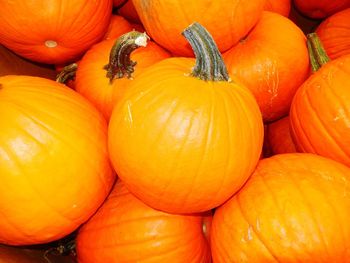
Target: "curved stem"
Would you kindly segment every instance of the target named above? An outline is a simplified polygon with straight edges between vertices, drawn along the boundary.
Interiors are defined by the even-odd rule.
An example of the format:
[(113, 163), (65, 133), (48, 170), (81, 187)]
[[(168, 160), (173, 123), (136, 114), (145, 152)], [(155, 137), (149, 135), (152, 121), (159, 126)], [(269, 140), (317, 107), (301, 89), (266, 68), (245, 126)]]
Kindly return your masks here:
[(327, 54), (325, 50), (321, 41), (316, 33), (311, 33), (307, 35), (307, 45), (309, 53), (310, 61), (313, 73), (314, 72), (315, 72), (321, 68), (322, 66), (330, 61), (330, 59)]
[(190, 44), (195, 54), (196, 59), (196, 63), (191, 75), (199, 78), (206, 81), (230, 81), (230, 80), (226, 66), (224, 63), (222, 56), (217, 46), (209, 32), (201, 25), (199, 23), (195, 22), (185, 29), (182, 33), (187, 40)]
[(76, 71), (78, 67), (79, 66), (75, 63), (72, 63), (72, 64), (65, 66), (62, 70), (56, 77), (56, 82), (62, 83), (64, 84), (69, 80), (73, 80), (75, 79)]
[(133, 61), (130, 58), (131, 53), (136, 49), (140, 47), (145, 47), (149, 38), (146, 33), (141, 33), (137, 31), (132, 31), (119, 37), (116, 41), (110, 53), (109, 63), (103, 67), (107, 70), (106, 77), (112, 82), (116, 78), (121, 78), (125, 76), (129, 78), (134, 71), (134, 67), (137, 63)]

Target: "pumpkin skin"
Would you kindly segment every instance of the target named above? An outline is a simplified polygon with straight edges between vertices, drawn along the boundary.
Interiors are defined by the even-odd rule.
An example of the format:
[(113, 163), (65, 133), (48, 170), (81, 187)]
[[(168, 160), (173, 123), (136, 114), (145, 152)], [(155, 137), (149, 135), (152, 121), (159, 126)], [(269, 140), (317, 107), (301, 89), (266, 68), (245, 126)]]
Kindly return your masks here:
[(350, 226), (348, 222), (350, 214), (350, 172), (349, 168), (337, 162), (317, 155), (302, 153), (292, 153), (277, 155), (261, 160), (253, 174), (242, 189), (227, 202), (215, 211), (212, 224), (211, 241), (213, 262), (317, 262), (350, 262), (350, 253), (348, 245), (350, 240)]
[(5, 76), (0, 78), (0, 113), (2, 120), (0, 124), (0, 175), (1, 179), (0, 192), (0, 210), (5, 220), (0, 220), (0, 243), (12, 245), (27, 245), (51, 242), (67, 235), (75, 230), (93, 214), (105, 199), (110, 190), (115, 179), (115, 174), (110, 164), (107, 151), (107, 123), (100, 113), (84, 98), (65, 86), (54, 81), (38, 77), (20, 76)]
[(110, 18), (112, 13), (112, 0), (106, 0), (87, 1), (79, 0), (55, 0), (49, 1), (43, 0), (31, 1), (27, 0), (23, 1), (13, 1), (5, 0), (0, 2), (0, 7), (2, 14), (0, 17), (0, 43), (20, 55), (28, 59), (42, 63), (53, 64), (63, 64), (77, 60), (85, 51), (95, 43), (101, 40), (108, 27)]
[(132, 29), (133, 31), (133, 26), (123, 17), (119, 15), (112, 15), (108, 29), (104, 37), (105, 40), (113, 39), (113, 40), (121, 36), (121, 35), (131, 31)]
[(119, 8), (118, 9), (118, 14), (124, 17), (129, 21), (133, 22), (134, 23), (140, 24), (142, 23), (134, 6), (132, 0), (127, 0), (125, 4)]
[(172, 262), (210, 263), (210, 253), (209, 244), (203, 231), (204, 215), (184, 215), (168, 214), (151, 208), (132, 195), (125, 187), (119, 179), (113, 190), (104, 204), (90, 220), (79, 230), (76, 241), (77, 246), (76, 248), (79, 263), (94, 263), (151, 262), (155, 263)]
[(293, 0), (293, 2), (295, 6), (298, 10), (300, 12), (304, 15), (311, 18), (316, 19), (321, 19), (326, 18), (331, 15), (342, 10), (347, 8), (350, 7), (350, 1), (348, 0), (307, 0), (309, 1), (301, 0)]
[(289, 153), (293, 153), (297, 152), (295, 145), (290, 132), (290, 123), (289, 116), (286, 116), (274, 122), (270, 123), (267, 125), (266, 134), (266, 142), (270, 150), (268, 151), (273, 155), (278, 154)]
[(144, 70), (138, 77), (134, 79), (113, 111), (109, 124), (108, 137), (109, 153), (114, 167), (120, 179), (124, 181), (130, 191), (151, 207), (171, 213), (191, 213), (207, 211), (223, 203), (243, 185), (253, 170), (261, 153), (263, 137), (263, 126), (260, 112), (254, 98), (249, 90), (233, 82), (219, 81), (204, 81), (196, 77), (189, 76), (189, 70), (196, 64), (193, 58), (167, 58)]
[[(124, 94), (128, 86), (133, 80), (130, 78), (125, 77), (117, 79), (114, 79), (112, 83), (110, 81), (106, 76), (106, 71), (103, 67), (108, 63), (110, 54), (112, 47), (116, 40), (114, 39), (103, 41), (93, 46), (84, 56), (80, 62), (76, 74), (76, 91), (92, 102), (103, 114), (108, 121), (114, 106)], [(131, 53), (131, 60), (138, 62), (132, 75), (133, 79), (137, 78), (138, 74), (146, 68), (157, 62), (169, 57), (171, 57), (169, 53), (152, 41), (148, 41), (147, 46), (139, 48)]]
[[(212, 35), (221, 52), (230, 48), (249, 32), (259, 19), (265, 2), (264, 0), (244, 1), (235, 0), (227, 1), (222, 0), (218, 1), (204, 0), (165, 0), (161, 1), (155, 0), (132, 0), (135, 8), (146, 31), (153, 40), (174, 54), (174, 56), (182, 56), (193, 57), (192, 49), (181, 35), (182, 30), (190, 24), (196, 21), (202, 24)], [(171, 16), (167, 15), (171, 12)]]
[(290, 106), (293, 96), (298, 88), (304, 81), (307, 77), (309, 73), (309, 61), (305, 35), (297, 26), (288, 19), (278, 14), (266, 11), (264, 11), (260, 20), (246, 38), (223, 54), (230, 76), (237, 79), (252, 91), (260, 107), (265, 122), (274, 121), (288, 114)]
[(291, 0), (266, 0), (265, 3), (264, 10), (267, 11), (275, 12), (287, 17), (288, 17), (291, 9)]
[(330, 59), (335, 59), (341, 56), (345, 55), (350, 54), (350, 7), (344, 10), (334, 14), (326, 19), (317, 27), (316, 32), (320, 39)]
[(350, 108), (349, 104), (350, 98), (350, 56), (348, 55), (329, 62), (324, 65), (316, 72), (312, 74), (304, 84), (300, 87), (293, 100), (290, 113), (290, 117), (291, 133), (297, 149), (302, 152), (310, 152), (325, 156), (343, 163), (350, 166), (350, 153), (349, 149), (350, 141), (350, 131), (349, 127), (350, 115)]

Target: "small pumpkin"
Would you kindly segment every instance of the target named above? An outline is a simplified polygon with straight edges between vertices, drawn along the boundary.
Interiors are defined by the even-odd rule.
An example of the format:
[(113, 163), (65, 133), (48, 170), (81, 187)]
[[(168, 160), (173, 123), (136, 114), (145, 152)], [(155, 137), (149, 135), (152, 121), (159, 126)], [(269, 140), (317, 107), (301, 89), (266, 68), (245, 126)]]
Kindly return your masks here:
[(334, 14), (323, 21), (320, 24), (315, 31), (320, 39), (326, 52), (330, 59), (334, 59), (344, 55), (350, 54), (350, 8), (348, 8)]
[[(263, 127), (261, 114), (256, 101), (248, 89), (230, 80), (220, 53), (208, 32), (199, 23), (194, 23), (183, 32), (193, 47), (197, 59), (176, 57), (163, 60), (145, 69), (129, 86), (123, 97), (115, 107), (110, 120), (108, 134), (109, 153), (114, 167), (120, 178), (131, 192), (151, 207), (171, 213), (193, 213), (207, 211), (223, 203), (241, 187), (253, 171), (261, 153), (263, 137)], [(192, 72), (188, 71), (194, 66)]]
[(308, 17), (315, 19), (323, 19), (333, 14), (349, 7), (350, 7), (350, 1), (348, 0), (306, 0), (308, 1), (302, 0), (293, 0), (295, 6), (299, 12)]
[(28, 245), (46, 243), (62, 238), (75, 230), (93, 214), (102, 203), (108, 194), (115, 179), (115, 174), (110, 164), (107, 149), (107, 123), (101, 114), (83, 97), (67, 87), (52, 80), (37, 77), (25, 76), (2, 76), (0, 80), (0, 114), (1, 118), (0, 127), (0, 209), (3, 220), (0, 220), (0, 243), (11, 245)]
[(350, 118), (350, 55), (343, 56), (330, 61), (322, 46), (317, 34), (313, 33), (308, 35), (308, 39), (312, 64), (315, 72), (305, 81), (295, 94), (290, 111), (290, 120), (291, 134), (298, 150), (298, 151), (315, 153), (336, 160), (350, 166), (350, 130), (349, 126)]
[(235, 44), (249, 32), (256, 23), (261, 15), (264, 6), (265, 0), (254, 0), (248, 1), (232, 0), (228, 1), (224, 0), (218, 0), (214, 1), (208, 0), (179, 0), (175, 1), (171, 0), (163, 0), (161, 3), (156, 0), (132, 0), (134, 6), (144, 27), (153, 40), (177, 56), (182, 56), (193, 57), (193, 53), (190, 46), (181, 36), (182, 30), (195, 21), (199, 22), (211, 33), (221, 52), (225, 51)]
[(52, 1), (40, 0), (32, 1), (28, 0), (0, 1), (0, 9), (2, 14), (0, 17), (0, 43), (21, 56), (34, 61), (49, 64), (63, 64), (77, 60), (85, 51), (95, 43), (101, 40), (108, 27), (112, 11), (112, 0), (97, 0), (93, 1), (77, 0), (50, 0)]
[(291, 4), (292, 0), (266, 0), (265, 3), (264, 10), (267, 11), (275, 12), (287, 17), (288, 17), (291, 9)]
[(292, 99), (298, 87), (302, 84), (309, 74), (309, 61), (305, 35), (296, 25), (287, 18), (272, 12), (264, 11), (262, 16), (256, 25), (247, 36), (236, 45), (223, 54), (230, 76), (236, 79), (251, 90), (257, 100), (265, 122), (271, 122), (287, 115), (289, 110)]
[(313, 154), (297, 153), (275, 155), (261, 160), (253, 174), (241, 190), (228, 201), (215, 211), (212, 224), (211, 241), (213, 262), (340, 262), (350, 262), (350, 253), (348, 245), (350, 241), (350, 226), (348, 222), (350, 215), (350, 168), (335, 161)]
[(211, 220), (211, 214), (193, 215), (178, 215), (165, 213), (151, 208), (132, 195), (119, 179), (113, 190), (106, 201), (93, 217), (85, 224), (79, 230), (76, 241), (77, 257), (79, 263), (96, 263), (145, 262), (152, 262), (156, 263), (173, 262), (211, 263), (211, 258), (209, 245), (206, 235), (203, 231), (209, 231), (208, 227)]

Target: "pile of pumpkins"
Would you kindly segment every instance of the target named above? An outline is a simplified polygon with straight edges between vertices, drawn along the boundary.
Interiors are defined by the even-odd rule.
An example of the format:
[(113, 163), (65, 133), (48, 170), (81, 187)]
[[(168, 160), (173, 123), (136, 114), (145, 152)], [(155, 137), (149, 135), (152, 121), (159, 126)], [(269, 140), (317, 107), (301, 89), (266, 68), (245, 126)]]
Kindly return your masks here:
[(350, 262), (350, 0), (292, 1), (288, 0), (216, 1), (97, 0), (93, 1), (73, 0), (34, 1), (2, 0), (0, 7), (0, 243), (12, 249), (54, 243), (71, 236), (69, 247), (54, 248), (55, 253), (74, 254), (74, 259), (81, 263), (153, 262), (205, 263), (238, 262)]

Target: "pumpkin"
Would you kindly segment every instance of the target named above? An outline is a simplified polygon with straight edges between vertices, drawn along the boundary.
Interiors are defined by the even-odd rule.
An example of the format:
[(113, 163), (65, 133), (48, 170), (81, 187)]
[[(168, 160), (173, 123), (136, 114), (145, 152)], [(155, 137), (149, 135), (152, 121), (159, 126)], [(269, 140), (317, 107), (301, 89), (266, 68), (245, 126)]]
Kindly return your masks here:
[(204, 1), (202, 0), (176, 0), (163, 0), (161, 3), (156, 0), (132, 0), (133, 4), (146, 31), (156, 42), (170, 51), (177, 56), (185, 56), (192, 57), (193, 53), (189, 44), (181, 37), (181, 33), (184, 28), (195, 21), (199, 22), (211, 33), (221, 52), (225, 51), (231, 47), (247, 34), (257, 22), (262, 12), (265, 0), (256, 0), (248, 1), (230, 0), (232, 1), (220, 0), (215, 1), (209, 0)]
[(127, 0), (113, 0), (113, 6), (118, 8), (119, 7), (125, 4)]
[(107, 123), (103, 117), (87, 100), (67, 87), (52, 80), (37, 77), (25, 76), (2, 76), (0, 80), (0, 114), (1, 118), (0, 127), (0, 208), (2, 219), (0, 223), (0, 243), (11, 245), (27, 245), (45, 243), (59, 239), (74, 231), (94, 213), (107, 196), (115, 179), (115, 174), (110, 164), (107, 151)]
[(308, 35), (310, 47), (311, 60), (315, 71), (303, 84), (298, 90), (293, 100), (290, 112), (290, 120), (291, 134), (298, 150), (302, 152), (309, 152), (314, 153), (334, 159), (347, 165), (350, 165), (350, 130), (349, 126), (350, 116), (350, 55), (344, 56), (329, 62), (317, 34), (313, 33)]
[(308, 1), (302, 0), (293, 0), (295, 6), (298, 10), (300, 12), (304, 15), (311, 18), (316, 19), (322, 19), (326, 18), (331, 15), (348, 7), (350, 7), (350, 1), (348, 0), (306, 0)]
[(316, 32), (320, 39), (330, 59), (334, 59), (347, 54), (350, 54), (350, 7), (344, 10), (334, 14), (326, 19), (317, 27)]
[(119, 8), (118, 7), (118, 11), (117, 11), (119, 15), (124, 17), (129, 21), (134, 23), (141, 24), (141, 22), (137, 12), (133, 4), (132, 0), (127, 0), (125, 4)]
[(332, 160), (312, 154), (302, 153), (290, 153), (277, 155), (261, 160), (253, 174), (241, 190), (227, 202), (216, 210), (212, 221), (211, 241), (213, 262), (340, 262), (345, 263), (350, 261), (350, 252), (349, 248), (350, 236), (350, 226), (348, 222), (350, 215), (350, 169), (344, 165)]
[[(80, 62), (76, 74), (76, 91), (80, 93), (94, 104), (103, 114), (107, 120), (109, 120), (113, 107), (121, 98), (129, 85), (132, 81), (131, 76), (136, 80), (138, 73), (151, 65), (163, 59), (168, 58), (170, 54), (153, 42), (146, 43), (148, 36), (137, 31), (133, 31), (123, 35), (117, 40), (113, 39), (101, 42), (92, 47), (84, 56)], [(139, 47), (142, 49), (134, 50)], [(133, 62), (135, 59), (136, 63)]]
[[(193, 213), (207, 211), (223, 203), (241, 187), (251, 174), (259, 158), (262, 149), (263, 129), (261, 114), (254, 98), (248, 89), (230, 80), (221, 56), (209, 33), (197, 22), (185, 29), (184, 34), (193, 47), (197, 59), (176, 57), (165, 59), (145, 69), (129, 86), (123, 97), (115, 106), (109, 123), (108, 136), (109, 153), (114, 167), (119, 177), (130, 191), (151, 207), (171, 213)], [(188, 71), (194, 66), (192, 72)]]
[(79, 263), (91, 263), (152, 262), (177, 262), (210, 263), (210, 251), (208, 241), (203, 230), (209, 230), (204, 227), (204, 218), (211, 220), (211, 215), (178, 215), (165, 213), (151, 208), (132, 195), (125, 187), (123, 183), (119, 180), (106, 201), (93, 217), (79, 230), (76, 241), (77, 256)]
[(72, 62), (77, 59), (90, 47), (101, 39), (106, 31), (109, 23), (112, 12), (112, 0), (106, 0), (87, 1), (81, 0), (54, 0), (50, 1), (42, 0), (32, 1), (28, 0), (0, 1), (0, 7), (2, 15), (0, 17), (0, 43), (16, 53), (28, 59), (42, 63), (53, 64), (64, 64), (68, 62)]
[(56, 75), (54, 69), (51, 68), (45, 65), (43, 65), (26, 60), (19, 56), (14, 53), (8, 49), (1, 45), (0, 46), (0, 76), (9, 75), (26, 75), (42, 77), (51, 79), (55, 79)]
[(110, 23), (107, 31), (104, 37), (104, 39), (108, 40), (109, 39), (115, 39), (119, 37), (124, 34), (133, 30), (133, 26), (123, 17), (119, 15), (112, 15)]
[(288, 19), (276, 13), (265, 11), (259, 21), (246, 38), (242, 40), (236, 45), (223, 54), (224, 59), (231, 77), (236, 78), (244, 85), (250, 89), (254, 95), (258, 103), (265, 122), (274, 121), (288, 114), (292, 99), (297, 89), (304, 81), (307, 77), (309, 72), (309, 62), (305, 36), (301, 30), (292, 22)]
[(265, 11), (269, 11), (278, 13), (284, 16), (288, 17), (290, 12), (291, 6), (291, 1), (293, 0), (266, 0), (264, 8)]
[(320, 21), (321, 20), (312, 19), (303, 15), (296, 9), (294, 5), (292, 5), (288, 18), (296, 24), (304, 33), (305, 34), (307, 34), (315, 31), (316, 27), (319, 25)]
[(289, 116), (286, 116), (278, 120), (268, 124), (267, 127), (265, 137), (266, 142), (269, 148), (269, 151), (272, 155), (286, 153), (292, 153), (297, 152), (292, 138), (290, 132), (290, 125)]

